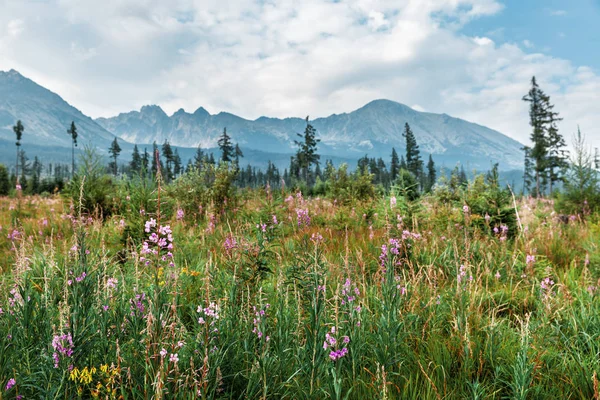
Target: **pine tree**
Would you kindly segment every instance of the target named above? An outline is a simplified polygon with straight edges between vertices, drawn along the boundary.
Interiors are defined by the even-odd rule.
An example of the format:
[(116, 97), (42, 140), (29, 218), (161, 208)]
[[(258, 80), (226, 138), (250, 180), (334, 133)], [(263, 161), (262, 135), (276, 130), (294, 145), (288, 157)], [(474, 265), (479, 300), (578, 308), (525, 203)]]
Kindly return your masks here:
[(113, 173), (116, 177), (118, 170), (117, 163), (117, 159), (121, 151), (121, 147), (119, 145), (116, 137), (115, 137), (109, 149), (109, 153), (113, 159), (112, 165), (113, 171)]
[(144, 174), (145, 176), (148, 172), (148, 169), (150, 164), (149, 155), (146, 148), (144, 148), (144, 154), (141, 159), (141, 170)]
[(167, 183), (171, 181), (173, 172), (171, 166), (172, 168), (174, 154), (172, 148), (167, 140), (166, 139), (162, 146), (162, 155), (165, 159), (166, 165), (166, 171), (164, 174), (165, 180)]
[(129, 164), (130, 169), (132, 174), (138, 174), (141, 172), (142, 168), (142, 158), (140, 154), (136, 143), (133, 150), (131, 162)]
[(436, 180), (436, 171), (434, 162), (432, 158), (432, 155), (430, 153), (429, 158), (427, 165), (427, 177), (426, 181), (425, 192), (429, 193), (432, 189), (435, 184)]
[(459, 184), (464, 187), (467, 187), (468, 183), (468, 179), (464, 169), (463, 165), (461, 165), (460, 170), (458, 177), (459, 181)]
[(24, 150), (20, 150), (18, 156), (19, 160), (19, 164), (21, 167), (20, 172), (20, 176), (17, 181), (21, 186), (23, 191), (27, 190), (28, 184), (27, 186), (27, 181), (26, 177), (30, 174), (31, 170), (31, 164), (27, 161), (29, 160)]
[(422, 175), (422, 171), (423, 163), (421, 159), (420, 154), (419, 147), (416, 141), (416, 139), (408, 123), (405, 123), (405, 130), (403, 136), (406, 140), (406, 160), (407, 170), (412, 173), (419, 182)]
[(39, 194), (40, 192), (40, 179), (42, 171), (42, 165), (40, 161), (36, 155), (34, 159), (32, 167), (31, 193), (34, 194)]
[(565, 182), (565, 192), (561, 200), (565, 203), (570, 212), (574, 212), (580, 214), (585, 214), (586, 211), (592, 210), (600, 205), (600, 194), (598, 190), (599, 179), (599, 175), (596, 170), (595, 156), (591, 148), (586, 145), (585, 138), (578, 127), (577, 134), (574, 135), (572, 148), (574, 152), (571, 157), (568, 174), (568, 178)]
[(199, 145), (196, 150), (193, 163), (194, 167), (199, 171), (202, 169), (202, 165), (205, 157), (205, 153)]
[(16, 136), (16, 147), (17, 151), (16, 156), (16, 171), (15, 173), (17, 185), (19, 184), (19, 154), (21, 143), (22, 135), (24, 130), (24, 126), (22, 124), (20, 120), (19, 119), (14, 127), (13, 125), (13, 130)]
[(400, 167), (401, 171), (402, 169), (407, 170), (407, 165), (403, 154), (401, 157), (400, 163)]
[(534, 76), (531, 81), (532, 86), (528, 94), (524, 96), (522, 100), (529, 103), (529, 114), (532, 131), (530, 138), (533, 145), (526, 155), (530, 160), (535, 179), (535, 197), (544, 196), (546, 184), (549, 184), (551, 193), (554, 183), (561, 180), (567, 167), (565, 147), (565, 142), (558, 130), (556, 123), (562, 119), (558, 117), (558, 113), (553, 111), (554, 106), (550, 102), (550, 97), (540, 89)]
[(395, 181), (398, 175), (399, 171), (401, 167), (397, 152), (396, 152), (395, 148), (392, 148), (391, 161), (390, 167), (391, 181)]
[(71, 125), (67, 132), (71, 137), (72, 141), (72, 167), (71, 172), (73, 177), (75, 175), (75, 171), (74, 152), (74, 148), (77, 147), (77, 135), (78, 137), (77, 129), (75, 125), (74, 121), (72, 121)]
[(295, 143), (299, 148), (296, 155), (296, 159), (299, 168), (302, 172), (305, 183), (310, 186), (309, 178), (309, 174), (311, 166), (319, 162), (320, 156), (316, 153), (317, 149), (317, 145), (320, 141), (320, 139), (316, 139), (316, 130), (309, 122), (309, 118), (307, 115), (306, 120), (306, 126), (304, 134), (296, 134), (303, 140), (296, 140)]
[(221, 161), (226, 162), (230, 162), (234, 159), (235, 155), (235, 151), (231, 141), (230, 137), (227, 133), (226, 128), (224, 128), (223, 132), (218, 141), (218, 145), (221, 152)]
[(175, 149), (173, 157), (173, 168), (174, 176), (176, 177), (180, 175), (182, 170), (182, 161), (180, 157), (177, 149)]
[(524, 152), (524, 171), (523, 180), (524, 186), (523, 191), (528, 193), (532, 193), (533, 186), (532, 186), (535, 181), (534, 164), (531, 157), (531, 148), (525, 145), (522, 149)]
[(238, 144), (236, 143), (234, 151), (235, 157), (235, 163), (238, 168), (239, 168), (239, 159), (240, 157), (244, 157), (244, 155)]
[(10, 190), (10, 182), (8, 170), (5, 165), (1, 164), (0, 165), (0, 196), (5, 196), (9, 194)]

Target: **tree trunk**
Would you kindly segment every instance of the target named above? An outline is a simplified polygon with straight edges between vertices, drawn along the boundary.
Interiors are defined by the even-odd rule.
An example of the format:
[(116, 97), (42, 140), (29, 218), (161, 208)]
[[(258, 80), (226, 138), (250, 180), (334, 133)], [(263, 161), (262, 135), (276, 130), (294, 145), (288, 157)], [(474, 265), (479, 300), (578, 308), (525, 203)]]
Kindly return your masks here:
[(19, 182), (19, 174), (18, 170), (19, 162), (19, 146), (17, 146), (16, 159), (16, 174), (15, 172), (16, 178), (16, 183), (18, 186)]

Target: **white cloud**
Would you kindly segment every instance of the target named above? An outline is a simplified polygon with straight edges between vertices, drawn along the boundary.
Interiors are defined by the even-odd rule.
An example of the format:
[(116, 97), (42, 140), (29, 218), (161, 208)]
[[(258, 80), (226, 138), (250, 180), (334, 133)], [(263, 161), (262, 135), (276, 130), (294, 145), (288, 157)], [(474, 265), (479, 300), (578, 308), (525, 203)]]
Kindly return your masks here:
[(10, 21), (9, 21), (7, 25), (7, 32), (9, 36), (15, 37), (20, 35), (24, 29), (25, 24), (23, 20), (19, 19), (15, 19)]
[[(592, 130), (600, 124), (600, 117), (594, 108), (600, 99), (597, 72), (542, 53), (533, 53), (529, 42), (500, 45), (502, 31), (488, 33), (486, 37), (469, 37), (460, 32), (461, 26), (470, 20), (499, 12), (503, 7), (497, 0), (350, 0), (343, 2), (316, 0), (233, 0), (224, 7), (221, 0), (174, 0), (168, 3), (158, 0), (50, 0), (41, 3), (7, 2), (0, 17), (0, 25), (8, 28), (0, 36), (0, 69), (14, 68), (58, 93), (68, 101), (92, 116), (110, 116), (152, 103), (159, 104), (170, 114), (180, 108), (192, 111), (203, 105), (212, 113), (224, 110), (249, 118), (265, 115), (279, 117), (311, 115), (315, 117), (351, 111), (376, 98), (388, 98), (435, 112), (444, 112), (497, 129), (521, 141), (528, 139), (527, 106), (520, 99), (527, 92), (530, 78), (535, 73), (565, 119), (561, 125), (568, 133), (579, 123), (590, 139), (599, 135)], [(35, 21), (17, 35), (10, 35), (10, 21)]]
[(523, 40), (523, 42), (522, 42), (524, 47), (528, 49), (530, 49), (534, 47), (533, 43), (531, 41), (527, 40)]
[(550, 15), (555, 16), (563, 16), (567, 15), (567, 11), (563, 10), (551, 10), (550, 13)]

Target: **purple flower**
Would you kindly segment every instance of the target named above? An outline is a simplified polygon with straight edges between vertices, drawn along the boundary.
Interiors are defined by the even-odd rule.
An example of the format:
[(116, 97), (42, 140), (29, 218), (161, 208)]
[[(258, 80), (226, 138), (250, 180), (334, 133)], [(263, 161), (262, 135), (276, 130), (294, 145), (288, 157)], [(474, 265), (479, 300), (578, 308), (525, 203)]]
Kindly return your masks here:
[(16, 380), (14, 378), (10, 378), (12, 379), (9, 379), (5, 387), (6, 392), (16, 385)]

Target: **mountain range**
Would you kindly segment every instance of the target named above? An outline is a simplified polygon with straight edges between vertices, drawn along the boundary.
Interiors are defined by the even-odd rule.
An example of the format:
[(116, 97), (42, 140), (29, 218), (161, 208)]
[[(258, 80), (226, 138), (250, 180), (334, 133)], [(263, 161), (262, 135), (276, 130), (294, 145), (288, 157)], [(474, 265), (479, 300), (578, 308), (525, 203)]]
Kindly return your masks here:
[[(0, 144), (14, 146), (12, 127), (19, 118), (26, 128), (22, 140), (25, 150), (27, 144), (34, 146), (36, 151), (44, 153), (45, 146), (53, 146), (52, 154), (56, 154), (56, 147), (71, 147), (71, 138), (66, 132), (72, 120), (78, 126), (79, 143), (90, 144), (105, 152), (115, 136), (119, 138), (123, 149), (122, 160), (127, 159), (134, 142), (144, 148), (154, 141), (161, 145), (165, 140), (178, 147), (185, 163), (184, 154), (192, 154), (192, 150), (199, 146), (209, 150), (215, 148), (219, 136), (225, 127), (234, 142), (249, 154), (244, 159), (246, 163), (262, 166), (270, 159), (281, 167), (285, 167), (296, 148), (294, 142), (307, 126), (304, 118), (288, 118), (282, 119), (262, 117), (252, 121), (226, 112), (211, 114), (201, 106), (191, 114), (181, 109), (169, 116), (157, 105), (143, 106), (140, 111), (132, 111), (109, 118), (90, 118), (55, 94), (15, 71), (0, 72)], [(355, 111), (311, 120), (321, 141), (317, 148), (323, 159), (334, 158), (338, 163), (345, 161), (355, 165), (355, 160), (367, 154), (371, 157), (381, 157), (388, 162), (392, 146), (402, 155), (405, 146), (402, 134), (405, 123), (409, 123), (415, 135), (424, 159), (431, 153), (438, 166), (453, 167), (458, 161), (469, 168), (488, 169), (492, 162), (498, 162), (502, 170), (521, 169), (523, 160), (520, 143), (492, 129), (444, 114), (420, 112), (402, 104), (388, 100), (375, 100)], [(10, 152), (0, 151), (0, 159), (10, 156), (15, 147), (11, 147)]]

